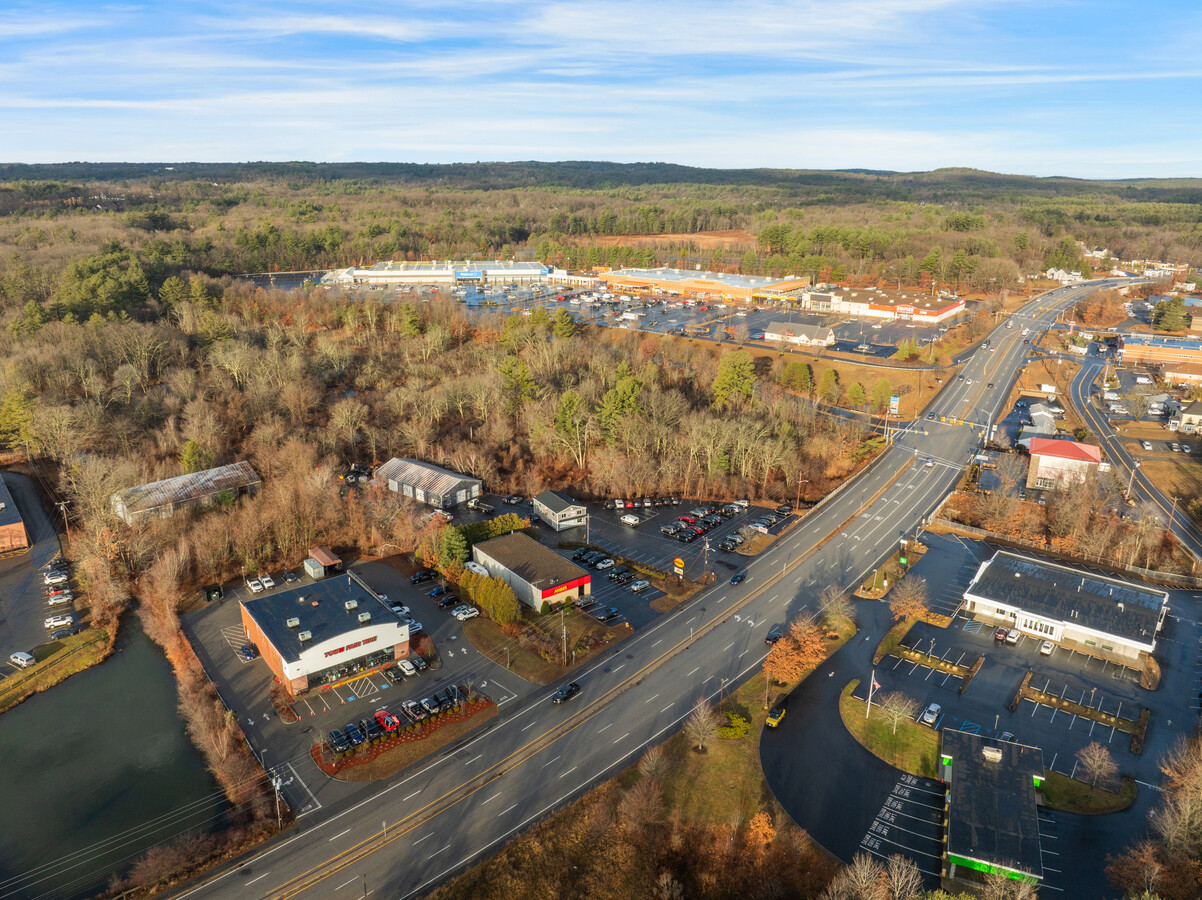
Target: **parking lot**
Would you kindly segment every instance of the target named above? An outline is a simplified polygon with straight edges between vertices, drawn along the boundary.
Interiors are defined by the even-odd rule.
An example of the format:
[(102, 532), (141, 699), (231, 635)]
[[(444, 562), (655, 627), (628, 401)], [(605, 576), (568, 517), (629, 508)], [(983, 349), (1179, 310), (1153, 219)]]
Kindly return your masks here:
[(885, 798), (860, 843), (861, 849), (882, 859), (900, 853), (913, 860), (925, 877), (927, 885), (934, 884), (940, 875), (942, 852), (944, 793), (942, 786), (932, 780), (902, 772)]
[[(0, 677), (5, 677), (19, 671), (9, 660), (13, 652), (35, 653), (36, 648), (48, 643), (51, 630), (45, 627), (46, 617), (57, 615), (74, 615), (74, 602), (51, 604), (41, 568), (60, 553), (58, 536), (32, 482), (23, 475), (6, 471), (2, 476), (24, 521), (32, 547), (28, 550), (14, 553), (0, 560)], [(66, 586), (74, 585), (73, 576)]]

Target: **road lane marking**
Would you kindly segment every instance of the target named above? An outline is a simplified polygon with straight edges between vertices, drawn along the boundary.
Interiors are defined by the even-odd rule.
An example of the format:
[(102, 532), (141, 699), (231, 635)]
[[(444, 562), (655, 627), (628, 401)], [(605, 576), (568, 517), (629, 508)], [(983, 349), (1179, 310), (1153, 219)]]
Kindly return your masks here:
[(349, 833), (351, 829), (347, 829), (328, 839), (328, 842), (331, 842)]
[(414, 846), (419, 843), (429, 838), (430, 837), (434, 836), (435, 832), (431, 832), (415, 841), (414, 842)]
[(340, 890), (343, 888), (360, 880), (360, 876), (355, 876), (350, 879), (337, 887), (336, 890)]
[(562, 778), (566, 776), (577, 770), (578, 766), (573, 766), (572, 768), (563, 773), (557, 777)]
[(556, 756), (556, 757), (543, 764), (543, 768), (548, 766), (559, 760), (562, 756)]
[(597, 733), (599, 734), (603, 732), (612, 726), (613, 723), (611, 722), (600, 729)]
[(466, 761), (465, 765), (470, 765), (476, 761), (482, 758), (482, 754), (478, 754), (478, 755), (467, 761)]
[(449, 849), (450, 845), (448, 844), (428, 857), (428, 860), (433, 858), (448, 849)]
[(687, 673), (686, 677), (690, 677), (691, 676), (698, 671), (700, 667), (698, 667), (700, 666), (696, 667), (688, 673)]
[(643, 702), (648, 703), (649, 703), (659, 697), (659, 693), (657, 693)]
[(536, 721), (532, 721), (529, 723), (520, 730), (523, 731), (523, 732), (538, 723)]
[(627, 737), (628, 737), (630, 733), (628, 731), (627, 733), (617, 739), (612, 743), (615, 744), (623, 740)]
[(249, 885), (254, 883), (261, 879), (266, 877), (271, 872), (265, 872), (265, 873), (255, 878), (250, 881), (245, 883), (245, 885)]
[(670, 705), (664, 707), (661, 711), (661, 712), (665, 712), (672, 708), (674, 704), (668, 704)]
[(508, 808), (498, 815), (498, 818), (503, 816), (514, 809), (519, 805), (515, 803), (515, 804)]
[(615, 674), (625, 667), (625, 663), (622, 664), (612, 670), (611, 674)]
[(498, 793), (487, 799), (487, 800), (483, 801), (481, 805), (484, 805), (498, 798), (502, 793)]

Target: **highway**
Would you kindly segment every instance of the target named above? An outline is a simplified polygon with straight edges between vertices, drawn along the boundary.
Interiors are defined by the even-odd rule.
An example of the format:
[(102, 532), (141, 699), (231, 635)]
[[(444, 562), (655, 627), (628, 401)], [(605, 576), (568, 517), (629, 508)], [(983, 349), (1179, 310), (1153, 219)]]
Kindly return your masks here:
[(1070, 385), (1070, 399), (1088, 428), (1094, 433), (1116, 475), (1123, 481), (1124, 490), (1130, 484), (1132, 499), (1143, 496), (1145, 510), (1157, 516), (1162, 522), (1167, 522), (1172, 533), (1196, 559), (1202, 559), (1202, 535), (1189, 519), (1188, 514), (1167, 497), (1145, 476), (1112, 428), (1107, 419), (1090, 400), (1093, 386), (1105, 364), (1105, 360), (1091, 356), (1082, 366)]
[(420, 894), (488, 854), (531, 823), (600, 782), (679, 727), (698, 697), (715, 698), (753, 673), (765, 656), (764, 636), (773, 625), (785, 623), (810, 606), (827, 584), (855, 585), (920, 524), (955, 483), (969, 456), (980, 446), (1024, 359), (1021, 329), (1045, 330), (1063, 307), (1101, 285), (1094, 283), (1042, 294), (989, 336), (993, 349), (978, 349), (964, 364), (960, 377), (946, 384), (927, 409), (936, 417), (898, 426), (886, 451), (857, 477), (830, 495), (786, 535), (748, 566), (748, 579), (737, 587), (721, 581), (571, 676), (584, 687), (575, 705), (552, 706), (552, 685), (521, 707), (506, 706), (501, 716), (468, 742), (360, 800), (325, 807), (246, 860), (176, 895), (196, 898), (295, 897), (359, 897), (366, 891), (391, 898)]

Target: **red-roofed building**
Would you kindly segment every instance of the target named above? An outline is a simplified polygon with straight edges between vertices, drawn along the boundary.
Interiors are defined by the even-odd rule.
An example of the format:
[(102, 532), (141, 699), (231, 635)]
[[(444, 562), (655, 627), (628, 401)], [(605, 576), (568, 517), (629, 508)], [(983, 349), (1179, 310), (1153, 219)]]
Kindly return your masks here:
[(1101, 452), (1099, 447), (1074, 441), (1045, 438), (1032, 438), (1030, 445), (1030, 464), (1026, 487), (1037, 489), (1054, 489), (1068, 484), (1084, 482), (1090, 474), (1098, 471), (1101, 464)]

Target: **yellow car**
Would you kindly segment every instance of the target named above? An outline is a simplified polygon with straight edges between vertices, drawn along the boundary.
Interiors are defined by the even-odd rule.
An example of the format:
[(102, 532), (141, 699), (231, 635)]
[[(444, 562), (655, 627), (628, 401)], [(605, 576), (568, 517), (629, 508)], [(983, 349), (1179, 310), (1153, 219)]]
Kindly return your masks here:
[(771, 710), (766, 720), (766, 726), (775, 728), (785, 716), (786, 710), (782, 704)]

